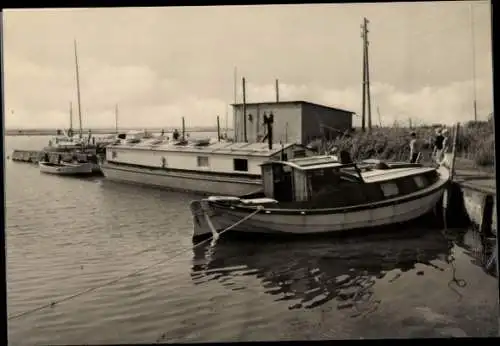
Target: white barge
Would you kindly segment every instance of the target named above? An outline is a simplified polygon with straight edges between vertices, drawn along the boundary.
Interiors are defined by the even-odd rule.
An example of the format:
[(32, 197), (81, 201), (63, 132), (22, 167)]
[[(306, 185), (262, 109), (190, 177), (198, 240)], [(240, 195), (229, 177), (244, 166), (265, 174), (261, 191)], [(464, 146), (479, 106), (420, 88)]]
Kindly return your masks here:
[(126, 139), (106, 147), (106, 160), (101, 165), (102, 172), (107, 179), (118, 182), (138, 184), (163, 188), (196, 192), (204, 194), (220, 194), (234, 196), (239, 196), (254, 193), (262, 188), (262, 175), (260, 165), (270, 160), (284, 160), (313, 155), (312, 151), (298, 144), (241, 143), (226, 142), (196, 141), (189, 142), (168, 140), (168, 138), (135, 138), (134, 140)]

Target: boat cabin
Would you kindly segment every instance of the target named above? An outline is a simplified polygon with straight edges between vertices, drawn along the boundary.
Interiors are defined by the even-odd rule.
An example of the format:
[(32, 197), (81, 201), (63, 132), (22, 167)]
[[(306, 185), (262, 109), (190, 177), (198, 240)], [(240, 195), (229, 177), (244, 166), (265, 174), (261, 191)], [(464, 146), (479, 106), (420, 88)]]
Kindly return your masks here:
[(349, 163), (343, 164), (331, 156), (317, 156), (286, 161), (276, 161), (266, 162), (261, 164), (264, 194), (267, 198), (271, 198), (291, 207), (297, 204), (305, 204), (311, 208), (334, 208), (349, 205), (364, 204), (407, 195), (429, 187), (440, 178), (433, 167), (424, 167), (420, 165), (408, 165), (404, 167), (392, 168), (388, 165), (382, 169), (367, 165), (359, 166), (355, 163)]

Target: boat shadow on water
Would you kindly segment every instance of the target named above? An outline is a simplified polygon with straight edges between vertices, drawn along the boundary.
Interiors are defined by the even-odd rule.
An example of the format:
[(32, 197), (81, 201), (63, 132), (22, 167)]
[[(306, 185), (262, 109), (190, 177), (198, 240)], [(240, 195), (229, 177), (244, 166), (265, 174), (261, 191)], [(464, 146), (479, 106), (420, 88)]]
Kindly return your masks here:
[[(267, 237), (251, 242), (239, 237), (222, 237), (211, 244), (200, 244), (193, 248), (194, 256), (191, 276), (194, 284), (202, 284), (208, 281), (217, 281), (232, 291), (245, 289), (238, 277), (252, 276), (261, 280), (264, 292), (276, 297), (275, 301), (290, 301), (289, 309), (312, 309), (333, 300), (337, 300), (337, 310), (352, 309), (354, 317), (368, 313), (377, 308), (379, 301), (375, 300), (373, 287), (378, 280), (385, 279), (392, 283), (404, 273), (416, 269), (417, 264), (433, 267), (433, 270), (444, 271), (452, 259), (452, 250), (454, 243), (438, 230), (416, 228), (396, 234), (392, 232), (346, 238), (339, 237), (303, 238), (299, 241), (295, 238), (279, 240)], [(434, 260), (441, 263), (445, 262), (444, 267), (433, 264)], [(423, 271), (417, 271), (416, 275), (424, 275)], [(462, 283), (454, 277), (455, 282)], [(385, 278), (389, 274), (390, 278)]]

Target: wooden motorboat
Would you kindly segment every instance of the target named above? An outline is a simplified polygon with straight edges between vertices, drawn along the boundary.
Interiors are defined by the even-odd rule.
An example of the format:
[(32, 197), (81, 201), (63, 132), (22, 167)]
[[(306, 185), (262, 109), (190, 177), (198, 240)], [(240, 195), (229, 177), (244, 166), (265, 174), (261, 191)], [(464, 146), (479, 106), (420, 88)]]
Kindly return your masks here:
[(93, 174), (93, 163), (64, 163), (66, 162), (57, 163), (43, 161), (39, 162), (40, 172), (45, 173), (59, 175), (73, 176), (76, 175), (80, 176), (83, 175), (89, 175)]
[(263, 192), (252, 196), (238, 197), (214, 196), (191, 203), (191, 209), (194, 219), (194, 239), (199, 239), (231, 227), (231, 232), (248, 232), (288, 234), (317, 234), (383, 226), (410, 221), (431, 212), (442, 197), (449, 180), (449, 170), (445, 167), (425, 167), (419, 164), (397, 163), (385, 163), (370, 161), (344, 164), (336, 160), (324, 156), (297, 159), (288, 161), (272, 161), (262, 164)]

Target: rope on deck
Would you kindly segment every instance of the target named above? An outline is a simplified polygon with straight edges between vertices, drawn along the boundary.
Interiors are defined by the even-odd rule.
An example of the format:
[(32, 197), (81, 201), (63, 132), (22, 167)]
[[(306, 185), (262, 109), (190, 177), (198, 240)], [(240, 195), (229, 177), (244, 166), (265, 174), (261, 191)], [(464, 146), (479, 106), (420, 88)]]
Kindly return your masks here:
[[(51, 302), (29, 310), (8, 316), (8, 320), (12, 320), (20, 318), (50, 307), (53, 307), (58, 304), (69, 301), (86, 294), (108, 286), (110, 286), (122, 280), (141, 273), (151, 268), (170, 261), (183, 254), (209, 242), (210, 241), (215, 240), (222, 234), (232, 229), (260, 212), (263, 208), (262, 206), (258, 206), (256, 210), (230, 226), (219, 232), (215, 231), (214, 225), (210, 221), (209, 225), (212, 231), (212, 235), (208, 238), (188, 248), (182, 250), (170, 257), (161, 260), (125, 275), (116, 278), (103, 284), (91, 287), (71, 295)], [(206, 217), (210, 220), (207, 214), (205, 213)], [(144, 250), (140, 252), (145, 252)]]

